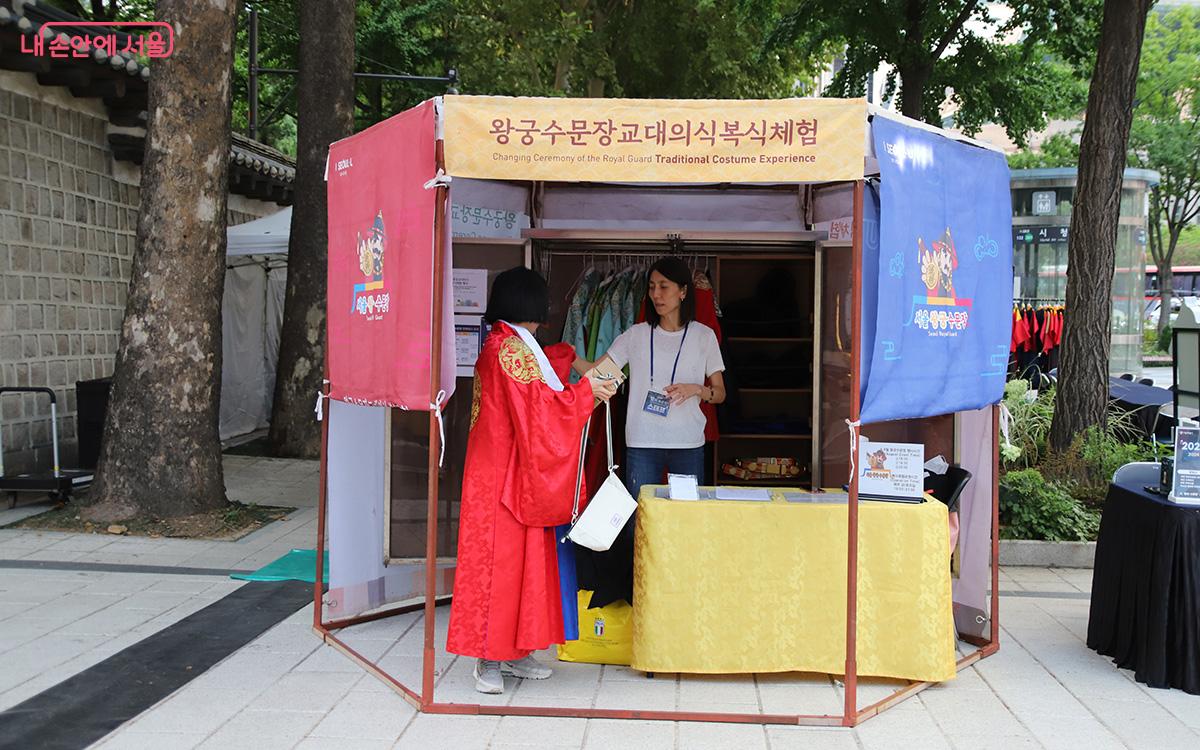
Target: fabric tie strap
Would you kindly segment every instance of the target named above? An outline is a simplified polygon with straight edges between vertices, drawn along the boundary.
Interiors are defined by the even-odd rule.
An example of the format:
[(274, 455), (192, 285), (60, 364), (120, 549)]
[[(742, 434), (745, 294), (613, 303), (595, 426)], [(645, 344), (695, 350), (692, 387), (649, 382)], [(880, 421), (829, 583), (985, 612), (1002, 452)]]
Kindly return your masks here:
[[(318, 392), (314, 411), (318, 422), (323, 421), (323, 400), (329, 397), (324, 392), (324, 388), (322, 387)], [(323, 386), (328, 385), (330, 381), (328, 380), (322, 380)]]
[(852, 484), (856, 471), (856, 462), (855, 460), (857, 451), (858, 429), (862, 425), (861, 420), (856, 420), (852, 421), (846, 418), (845, 422), (848, 426), (850, 437), (850, 481)]
[(446, 391), (440, 390), (437, 395), (435, 402), (430, 403), (430, 409), (435, 415), (438, 422), (439, 430), (439, 443), (440, 447), (439, 464), (439, 468), (442, 468), (444, 464), (445, 448), (445, 435), (444, 420), (441, 405), (446, 399)]
[(1005, 447), (1012, 447), (1010, 439), (1010, 431), (1012, 415), (1005, 403), (1002, 400), (999, 405), (1000, 406), (999, 415), (999, 422), (1001, 433), (1003, 437)]
[(439, 168), (435, 176), (424, 184), (424, 190), (433, 189), (439, 187), (449, 187), (452, 181), (452, 177), (446, 174), (443, 170)]

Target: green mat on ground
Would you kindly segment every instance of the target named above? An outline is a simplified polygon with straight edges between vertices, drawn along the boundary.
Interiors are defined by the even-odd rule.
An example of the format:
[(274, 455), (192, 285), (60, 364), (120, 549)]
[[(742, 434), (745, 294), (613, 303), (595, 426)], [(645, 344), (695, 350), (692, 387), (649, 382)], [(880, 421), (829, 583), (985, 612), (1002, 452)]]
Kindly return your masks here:
[[(297, 580), (311, 583), (315, 582), (316, 550), (293, 549), (288, 553), (254, 572), (232, 574), (230, 578), (249, 581), (276, 581)], [(323, 561), (323, 580), (328, 581), (329, 573), (329, 559), (327, 554)]]

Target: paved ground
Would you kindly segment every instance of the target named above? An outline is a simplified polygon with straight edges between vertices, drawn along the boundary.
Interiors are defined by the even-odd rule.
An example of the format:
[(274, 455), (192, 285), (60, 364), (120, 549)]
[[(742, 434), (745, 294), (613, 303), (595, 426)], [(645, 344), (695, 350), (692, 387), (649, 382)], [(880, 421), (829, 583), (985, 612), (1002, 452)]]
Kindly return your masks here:
[[(318, 639), (311, 631), (311, 607), (304, 608), (97, 744), (107, 750), (123, 748), (499, 748), (524, 746), (575, 748), (955, 748), (1192, 748), (1200, 746), (1200, 697), (1147, 688), (1083, 646), (1091, 571), (1009, 567), (1002, 570), (1002, 650), (997, 655), (853, 730), (567, 719), (420, 716), (389, 689)], [(290, 518), (233, 543), (0, 531), (0, 707), (7, 708), (197, 610), (243, 584), (198, 568), (255, 568), (294, 547), (312, 547), (316, 470), (312, 463), (229, 457), (226, 465), (231, 497), (259, 502), (304, 506)], [(511, 683), (501, 702), (536, 704), (552, 697), (563, 705), (690, 707), (703, 702), (740, 710), (785, 711), (801, 693), (806, 703), (795, 710), (836, 710), (839, 688), (827, 678), (807, 675), (796, 680), (662, 676), (650, 681), (621, 668), (558, 664), (556, 677), (544, 683)], [(362, 652), (402, 676), (416, 677), (421, 619), (414, 615), (356, 627), (345, 634)], [(474, 700), (467, 659), (439, 662), (438, 699)], [(12, 569), (12, 560), (53, 561), (58, 569)], [(862, 702), (888, 691), (885, 685), (868, 685)]]

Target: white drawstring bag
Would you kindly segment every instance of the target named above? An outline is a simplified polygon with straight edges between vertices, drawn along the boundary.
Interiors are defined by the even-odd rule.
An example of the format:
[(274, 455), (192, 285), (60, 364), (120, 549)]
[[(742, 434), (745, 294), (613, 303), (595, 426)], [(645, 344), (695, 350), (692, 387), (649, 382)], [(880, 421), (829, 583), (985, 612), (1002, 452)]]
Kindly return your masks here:
[(580, 455), (572, 514), (572, 525), (565, 538), (591, 550), (602, 552), (609, 549), (636, 509), (637, 503), (614, 472), (618, 468), (614, 463), (612, 440), (611, 407), (606, 401), (608, 475), (593, 496), (584, 512), (580, 515), (579, 508), (585, 454), (590, 421), (585, 426), (582, 434)]

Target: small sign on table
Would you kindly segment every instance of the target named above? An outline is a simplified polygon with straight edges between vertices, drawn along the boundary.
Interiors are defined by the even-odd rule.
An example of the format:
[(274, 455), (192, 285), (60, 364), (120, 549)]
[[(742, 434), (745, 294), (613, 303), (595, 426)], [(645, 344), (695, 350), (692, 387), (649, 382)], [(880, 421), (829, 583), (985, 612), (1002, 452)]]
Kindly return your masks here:
[(875, 499), (908, 502), (921, 502), (924, 494), (924, 444), (872, 442), (863, 437), (859, 444), (858, 467), (858, 494), (865, 499)]
[(1200, 506), (1200, 428), (1179, 426), (1175, 430), (1175, 452), (1173, 468), (1172, 488), (1168, 498), (1177, 505)]

